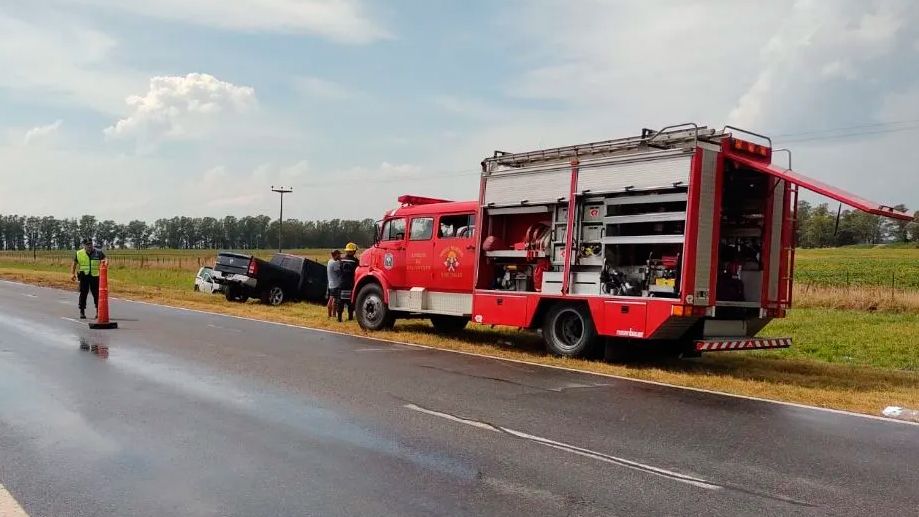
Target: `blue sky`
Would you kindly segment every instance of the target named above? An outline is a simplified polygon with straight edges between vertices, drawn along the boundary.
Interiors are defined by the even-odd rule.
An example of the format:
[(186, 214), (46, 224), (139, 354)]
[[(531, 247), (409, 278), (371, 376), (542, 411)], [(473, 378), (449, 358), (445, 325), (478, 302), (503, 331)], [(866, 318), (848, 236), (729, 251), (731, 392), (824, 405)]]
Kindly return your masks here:
[(467, 199), (476, 196), (478, 162), (494, 149), (521, 150), (636, 134), (640, 129), (693, 120), (716, 126), (731, 123), (779, 135), (794, 149), (796, 170), (881, 201), (919, 207), (919, 58), (919, 10), (913, 1), (672, 1), (652, 2), (588, 1), (452, 2), (337, 0), (50, 0), (42, 3), (0, 0), (0, 156), (0, 212), (75, 216), (87, 212), (119, 220), (177, 215), (274, 214), (277, 206), (267, 187), (281, 183), (296, 188), (284, 212), (303, 218), (377, 217), (403, 192)]

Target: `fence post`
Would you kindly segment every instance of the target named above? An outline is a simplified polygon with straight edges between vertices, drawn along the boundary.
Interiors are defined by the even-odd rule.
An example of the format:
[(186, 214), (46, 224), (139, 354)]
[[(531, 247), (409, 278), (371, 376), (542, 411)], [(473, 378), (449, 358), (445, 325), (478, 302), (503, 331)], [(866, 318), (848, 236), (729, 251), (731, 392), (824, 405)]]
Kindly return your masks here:
[(896, 272), (892, 270), (891, 277), (891, 300), (894, 300), (895, 294), (895, 283), (896, 277), (895, 279)]

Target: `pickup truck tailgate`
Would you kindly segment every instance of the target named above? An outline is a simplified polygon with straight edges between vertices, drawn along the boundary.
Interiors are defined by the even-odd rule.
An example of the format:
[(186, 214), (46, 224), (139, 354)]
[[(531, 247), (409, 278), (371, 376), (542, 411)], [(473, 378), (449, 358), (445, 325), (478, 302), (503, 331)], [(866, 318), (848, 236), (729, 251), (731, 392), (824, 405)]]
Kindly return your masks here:
[(247, 274), (251, 256), (233, 253), (220, 253), (217, 257), (215, 270), (228, 275), (236, 274), (245, 275)]

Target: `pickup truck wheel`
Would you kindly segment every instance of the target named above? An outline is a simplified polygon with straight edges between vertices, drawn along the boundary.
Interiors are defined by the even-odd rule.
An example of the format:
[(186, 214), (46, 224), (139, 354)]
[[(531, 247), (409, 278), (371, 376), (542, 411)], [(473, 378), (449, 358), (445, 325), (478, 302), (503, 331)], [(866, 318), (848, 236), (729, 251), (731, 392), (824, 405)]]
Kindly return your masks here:
[(266, 291), (262, 294), (261, 301), (266, 304), (273, 306), (277, 306), (282, 304), (285, 299), (285, 295), (283, 289), (279, 286), (273, 286)]
[(198, 284), (195, 284), (193, 288), (193, 289), (195, 292), (199, 292), (200, 290), (200, 288)]
[(360, 290), (357, 298), (356, 311), (357, 320), (359, 325), (362, 329), (375, 331), (379, 330), (390, 329), (394, 326), (395, 316), (389, 309), (384, 301), (382, 289), (378, 284), (372, 283), (364, 286)]
[(227, 286), (225, 293), (225, 297), (227, 301), (242, 303), (244, 303), (248, 300), (248, 296), (244, 295), (240, 287), (230, 285), (232, 286)]
[(469, 318), (457, 316), (436, 315), (431, 317), (431, 322), (433, 326), (438, 333), (449, 334), (458, 332), (465, 328), (469, 321)]
[(547, 349), (551, 354), (568, 357), (578, 357), (586, 355), (592, 351), (598, 340), (598, 336), (588, 310), (585, 306), (577, 304), (560, 304), (551, 308), (546, 317), (543, 327), (543, 333)]

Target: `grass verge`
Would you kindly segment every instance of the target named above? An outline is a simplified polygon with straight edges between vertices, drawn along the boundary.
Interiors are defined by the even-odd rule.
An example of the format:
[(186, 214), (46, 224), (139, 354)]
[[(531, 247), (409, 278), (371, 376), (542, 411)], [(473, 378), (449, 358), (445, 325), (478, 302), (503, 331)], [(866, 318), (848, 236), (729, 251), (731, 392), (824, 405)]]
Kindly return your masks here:
[[(400, 322), (394, 331), (368, 334), (352, 322), (340, 324), (326, 318), (324, 306), (299, 303), (273, 308), (252, 302), (245, 304), (228, 303), (222, 297), (193, 293), (186, 276), (180, 280), (169, 275), (159, 279), (158, 272), (144, 272), (139, 276), (115, 269), (110, 283), (113, 295), (123, 298), (375, 337), (497, 357), (737, 394), (859, 412), (876, 415), (887, 405), (919, 407), (919, 361), (915, 338), (919, 315), (908, 313), (871, 313), (842, 310), (794, 309), (787, 319), (775, 322), (766, 330), (771, 335), (789, 335), (796, 340), (795, 348), (783, 351), (714, 353), (697, 360), (657, 360), (621, 365), (589, 360), (558, 358), (544, 354), (538, 336), (515, 330), (474, 326), (457, 336), (447, 337), (435, 334), (425, 321)], [(22, 268), (0, 267), (0, 278), (51, 287), (74, 289), (66, 272)]]

